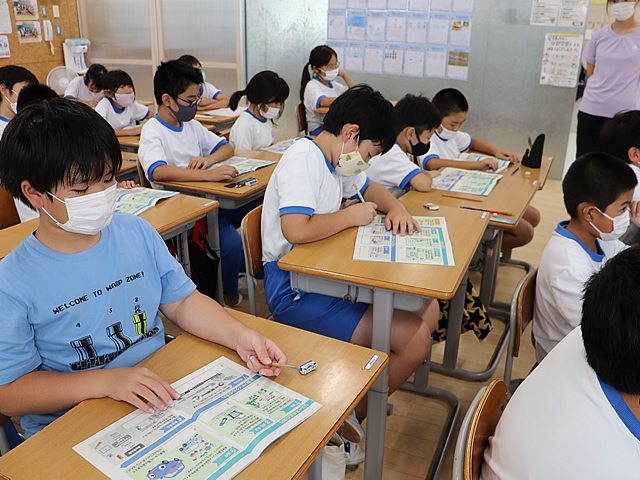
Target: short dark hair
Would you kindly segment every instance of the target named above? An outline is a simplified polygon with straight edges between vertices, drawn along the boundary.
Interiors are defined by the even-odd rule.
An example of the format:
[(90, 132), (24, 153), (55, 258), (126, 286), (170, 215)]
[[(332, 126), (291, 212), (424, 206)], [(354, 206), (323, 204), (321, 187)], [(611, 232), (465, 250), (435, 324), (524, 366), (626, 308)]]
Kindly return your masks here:
[(602, 381), (621, 392), (633, 395), (640, 395), (640, 354), (640, 310), (638, 306), (640, 302), (640, 247), (636, 246), (621, 252), (607, 262), (604, 267), (587, 282), (584, 292), (582, 311), (582, 335), (588, 363)]
[(276, 73), (268, 70), (260, 72), (253, 76), (244, 90), (234, 92), (229, 99), (229, 105), (232, 110), (235, 110), (241, 98), (246, 95), (249, 102), (257, 105), (275, 102), (283, 103), (289, 97), (289, 87), (285, 80)]
[[(4, 84), (7, 89), (12, 90), (16, 83), (27, 82), (30, 84), (37, 84), (39, 83), (35, 75), (24, 67), (13, 65), (8, 65), (0, 68), (0, 84)], [(5, 99), (0, 95), (0, 104)]]
[(201, 72), (197, 69), (180, 60), (172, 60), (167, 62), (163, 62), (158, 67), (154, 76), (154, 95), (158, 105), (162, 105), (162, 95), (166, 93), (170, 95), (174, 99), (183, 94), (190, 85), (195, 84), (199, 85), (203, 83), (203, 77)]
[(177, 59), (191, 66), (198, 65), (202, 65), (200, 61), (194, 56), (189, 54), (184, 54)]
[(623, 160), (627, 163), (631, 163), (627, 152), (633, 147), (640, 149), (640, 111), (636, 110), (631, 111), (621, 112), (605, 122), (601, 130), (601, 142), (605, 151)]
[(103, 80), (103, 85), (104, 89), (109, 91), (114, 94), (120, 87), (125, 86), (131, 86), (135, 92), (135, 88), (132, 79), (129, 74), (122, 70), (111, 70), (104, 75)]
[(21, 189), (21, 183), (27, 179), (32, 187), (40, 193), (48, 192), (60, 185), (71, 185), (75, 183), (94, 183), (100, 180), (109, 168), (115, 175), (122, 165), (122, 159), (119, 142), (112, 127), (96, 112), (90, 107), (79, 102), (58, 98), (34, 103), (26, 107), (15, 116), (7, 126), (0, 142), (0, 183), (13, 196), (30, 205)]
[(397, 116), (393, 105), (378, 92), (368, 85), (360, 84), (355, 86), (335, 99), (324, 119), (323, 130), (337, 136), (345, 124), (355, 124), (360, 127), (359, 140), (370, 140), (375, 144), (379, 144), (385, 154), (394, 144), (399, 130)]
[(601, 152), (593, 152), (581, 156), (572, 163), (563, 180), (562, 185), (565, 206), (572, 219), (578, 216), (577, 208), (580, 203), (587, 202), (596, 206), (599, 210), (604, 212), (606, 208), (620, 197), (624, 193), (634, 189), (637, 184), (636, 176), (629, 166), (621, 160), (609, 154)]
[(46, 100), (53, 98), (58, 98), (59, 96), (55, 91), (48, 86), (43, 84), (31, 84), (22, 88), (18, 96), (17, 106), (17, 110), (20, 111), (28, 105), (37, 101)]
[(96, 89), (100, 90), (104, 89), (102, 81), (103, 77), (107, 73), (107, 69), (103, 65), (99, 64), (92, 64), (88, 69), (84, 76), (84, 82), (87, 87), (91, 81)]
[(439, 91), (434, 97), (432, 101), (442, 116), (445, 117), (462, 112), (469, 112), (469, 105), (464, 95), (459, 90), (452, 88), (448, 88)]
[(398, 118), (400, 131), (407, 127), (414, 127), (418, 136), (426, 130), (432, 130), (440, 125), (442, 118), (440, 113), (433, 103), (423, 96), (408, 94), (396, 103), (395, 108)]

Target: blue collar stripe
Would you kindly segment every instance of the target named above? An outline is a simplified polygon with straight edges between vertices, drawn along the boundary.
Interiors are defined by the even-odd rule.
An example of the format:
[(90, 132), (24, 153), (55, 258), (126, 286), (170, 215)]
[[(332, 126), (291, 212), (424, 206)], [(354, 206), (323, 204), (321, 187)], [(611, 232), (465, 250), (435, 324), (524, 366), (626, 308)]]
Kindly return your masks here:
[(318, 149), (322, 154), (324, 158), (326, 164), (331, 173), (334, 173), (335, 169), (333, 166), (328, 160), (326, 156), (322, 150), (312, 138), (308, 136), (304, 136), (303, 138), (305, 138), (311, 141)]
[(604, 394), (610, 404), (618, 416), (627, 428), (634, 436), (638, 440), (640, 441), (640, 422), (631, 411), (623, 399), (621, 395), (616, 389), (602, 381), (599, 377), (598, 379), (599, 383)]
[(121, 108), (123, 109), (118, 109), (111, 98), (107, 97), (107, 98), (113, 109), (116, 114), (120, 114), (124, 112), (126, 108), (126, 107)]
[(267, 119), (266, 118), (262, 119), (259, 118), (248, 109), (244, 111), (254, 118), (258, 121), (262, 123), (266, 123), (267, 121)]
[(595, 253), (590, 249), (576, 236), (565, 228), (569, 224), (569, 220), (559, 222), (557, 228), (553, 231), (564, 237), (572, 240), (578, 243), (589, 256), (593, 260), (597, 262), (602, 262), (604, 259), (604, 253), (600, 245), (598, 239), (596, 239), (596, 245), (600, 253)]
[(181, 121), (179, 127), (176, 127), (171, 125), (166, 122), (156, 113), (153, 118), (157, 120), (162, 125), (172, 131), (177, 132), (182, 132), (184, 124)]
[(434, 132), (437, 137), (441, 140), (445, 142), (449, 140), (447, 139), (445, 139), (440, 136), (436, 130), (435, 132)]

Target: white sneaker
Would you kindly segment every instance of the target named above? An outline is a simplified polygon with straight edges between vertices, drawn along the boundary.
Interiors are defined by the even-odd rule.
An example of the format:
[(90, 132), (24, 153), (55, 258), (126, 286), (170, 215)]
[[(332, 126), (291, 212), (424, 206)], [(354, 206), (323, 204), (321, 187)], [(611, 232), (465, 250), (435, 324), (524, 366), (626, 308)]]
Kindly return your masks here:
[(348, 416), (344, 423), (339, 427), (338, 432), (343, 438), (351, 442), (360, 443), (365, 437), (365, 432), (363, 428), (357, 420), (354, 409)]
[[(238, 286), (239, 292), (244, 294), (248, 294), (248, 275), (245, 273), (240, 273), (239, 275)], [(254, 291), (257, 286), (257, 282), (255, 278), (252, 278), (252, 279), (254, 286)]]
[(344, 448), (346, 455), (347, 453), (346, 464), (347, 468), (352, 467), (350, 470), (354, 468), (365, 461), (365, 453), (364, 449), (354, 442), (350, 442), (343, 438), (344, 444)]

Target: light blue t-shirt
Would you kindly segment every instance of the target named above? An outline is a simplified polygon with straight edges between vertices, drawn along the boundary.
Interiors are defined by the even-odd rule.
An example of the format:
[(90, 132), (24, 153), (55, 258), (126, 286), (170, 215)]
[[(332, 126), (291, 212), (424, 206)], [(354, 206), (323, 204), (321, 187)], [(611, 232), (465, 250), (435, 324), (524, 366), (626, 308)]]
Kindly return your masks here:
[[(194, 291), (195, 287), (180, 265), (171, 255), (158, 233), (145, 221), (135, 216), (116, 212), (110, 224), (102, 232), (100, 242), (85, 252), (64, 255), (45, 246), (32, 234), (0, 262), (0, 323), (2, 330), (0, 337), (0, 384), (7, 384), (34, 370), (69, 372), (98, 368), (133, 367), (165, 344), (162, 321), (157, 312), (159, 305), (181, 300)], [(64, 413), (22, 416), (21, 423), (29, 437)]]

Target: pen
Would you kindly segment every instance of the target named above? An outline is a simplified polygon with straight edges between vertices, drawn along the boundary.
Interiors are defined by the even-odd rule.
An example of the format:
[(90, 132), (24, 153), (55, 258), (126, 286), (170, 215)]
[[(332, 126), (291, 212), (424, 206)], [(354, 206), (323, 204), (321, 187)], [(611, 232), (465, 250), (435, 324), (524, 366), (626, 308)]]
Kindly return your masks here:
[(471, 207), (463, 206), (459, 207), (462, 209), (466, 209), (480, 211), (492, 213), (509, 216), (515, 216), (515, 214), (511, 212), (497, 211), (484, 209)]
[(361, 202), (365, 203), (365, 201), (357, 186), (354, 183), (353, 185), (358, 196), (361, 201)]
[(520, 166), (518, 166), (512, 171), (511, 176), (513, 176), (520, 168)]
[(270, 365), (270, 366), (282, 368), (287, 368), (295, 370), (299, 369), (298, 368), (292, 365), (281, 364), (273, 362)]

